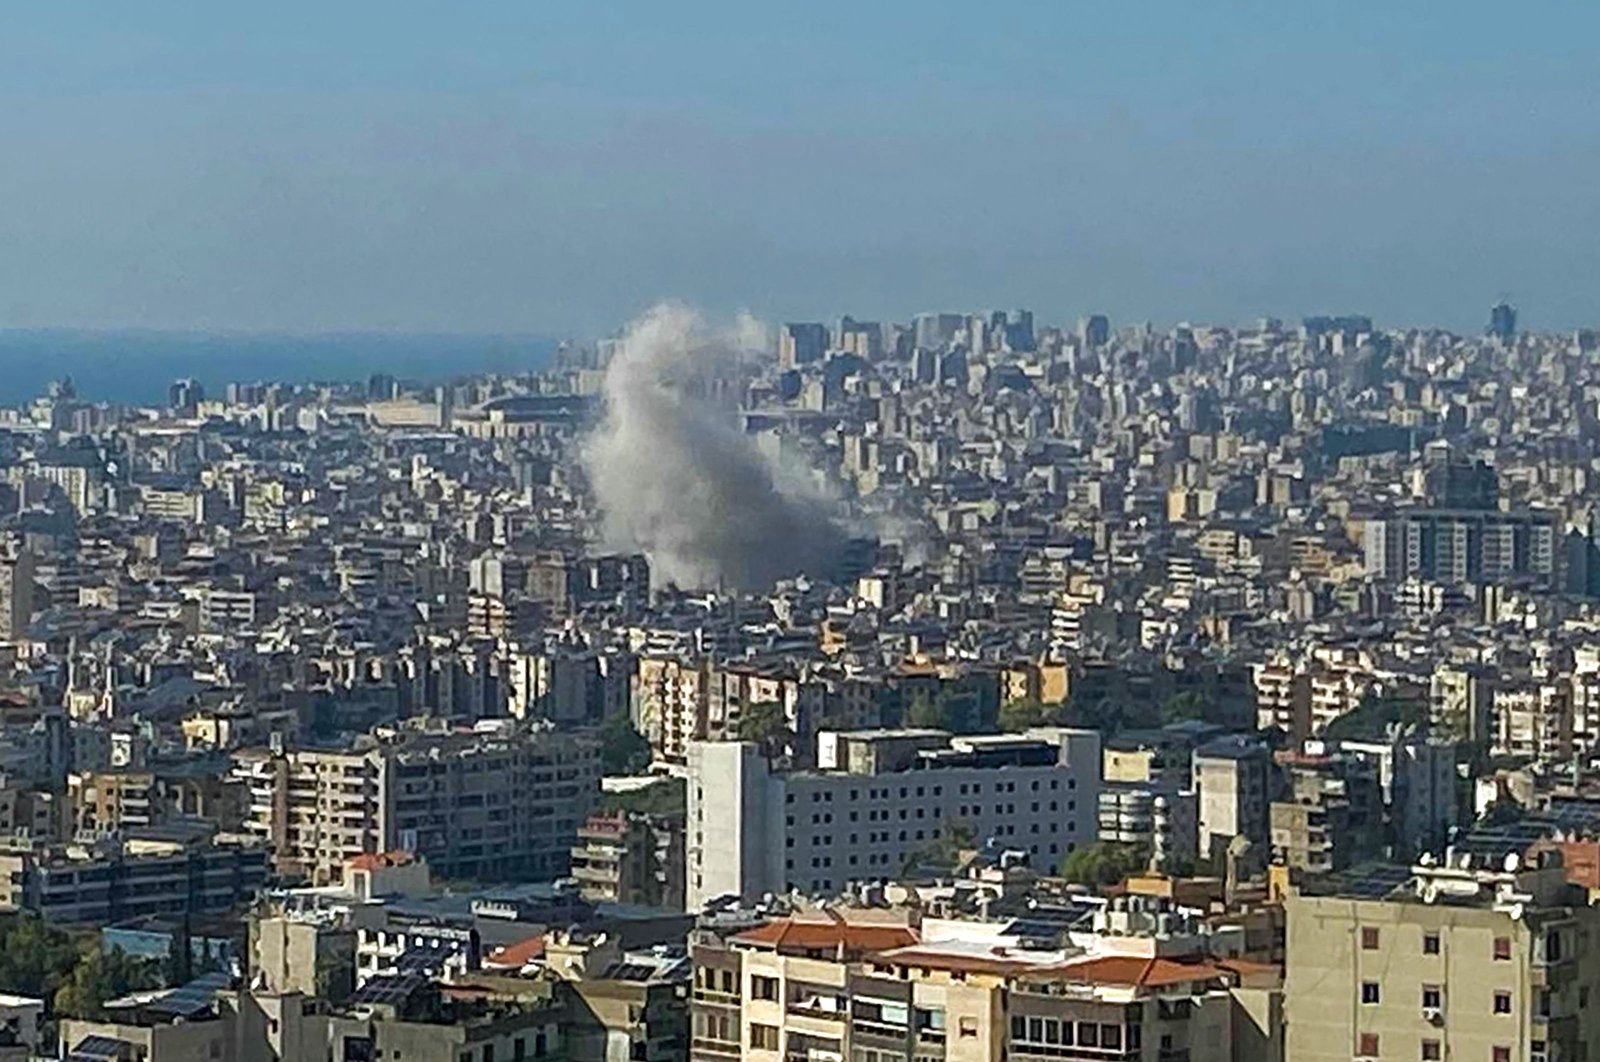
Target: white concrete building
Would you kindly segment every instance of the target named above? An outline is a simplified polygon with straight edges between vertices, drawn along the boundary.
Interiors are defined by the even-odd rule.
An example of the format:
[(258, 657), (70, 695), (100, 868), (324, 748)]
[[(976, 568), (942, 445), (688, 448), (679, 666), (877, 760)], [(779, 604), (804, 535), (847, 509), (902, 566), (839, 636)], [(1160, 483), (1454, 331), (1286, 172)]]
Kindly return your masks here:
[(794, 889), (813, 894), (834, 894), (853, 882), (889, 880), (901, 875), (909, 860), (959, 836), (1028, 852), (1039, 868), (1051, 871), (1068, 852), (1097, 838), (1097, 811), (1102, 773), (1099, 733), (1061, 728), (1039, 728), (1022, 734), (955, 736), (937, 730), (887, 730), (821, 734), (816, 771), (773, 772), (756, 746), (737, 742), (695, 742), (688, 747), (687, 908), (698, 911), (707, 901), (731, 894), (748, 901)]

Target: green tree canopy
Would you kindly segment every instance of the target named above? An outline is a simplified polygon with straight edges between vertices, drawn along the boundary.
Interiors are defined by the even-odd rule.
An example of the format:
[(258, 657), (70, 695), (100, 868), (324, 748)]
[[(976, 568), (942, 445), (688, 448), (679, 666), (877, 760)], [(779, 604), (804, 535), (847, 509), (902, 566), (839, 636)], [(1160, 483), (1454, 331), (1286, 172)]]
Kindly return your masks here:
[(686, 787), (683, 779), (668, 777), (644, 787), (621, 792), (603, 792), (598, 799), (598, 809), (607, 812), (624, 811), (681, 818), (686, 815)]
[(1148, 853), (1144, 846), (1103, 841), (1079, 847), (1067, 856), (1061, 864), (1060, 876), (1068, 882), (1096, 887), (1118, 883), (1130, 876), (1144, 871), (1148, 865)]
[(105, 1003), (134, 991), (155, 987), (160, 980), (160, 961), (132, 958), (118, 948), (107, 951), (94, 944), (83, 951), (68, 977), (55, 992), (54, 1003), (58, 1014), (90, 1020), (103, 1020)]
[(1060, 722), (1064, 716), (1064, 706), (1047, 704), (1032, 697), (1015, 700), (1001, 706), (999, 713), (999, 724), (1002, 731), (1015, 732), (1026, 730), (1032, 727), (1054, 725)]
[(18, 916), (0, 922), (0, 991), (33, 997), (46, 997), (52, 994), (67, 977), (79, 958), (79, 948), (70, 935), (45, 923), (33, 916)]
[(1428, 705), (1415, 699), (1384, 695), (1367, 697), (1356, 709), (1336, 718), (1325, 727), (1324, 736), (1331, 740), (1353, 740), (1382, 738), (1390, 727), (1397, 724), (1406, 729), (1427, 730), (1429, 719)]
[(786, 709), (782, 703), (775, 701), (758, 701), (745, 706), (736, 724), (735, 732), (737, 739), (758, 744), (769, 761), (776, 759), (785, 753), (794, 735), (790, 728)]
[(628, 775), (637, 774), (647, 769), (651, 761), (652, 751), (649, 743), (635, 728), (627, 716), (619, 713), (605, 720), (600, 729), (600, 758), (605, 773), (613, 775)]
[(941, 684), (935, 691), (921, 686), (910, 691), (904, 713), (904, 726), (946, 730), (955, 733), (968, 733), (992, 727), (993, 718), (987, 728), (982, 721), (983, 703), (977, 691), (949, 684)]
[(1202, 720), (1206, 718), (1208, 706), (1206, 699), (1198, 693), (1190, 691), (1176, 694), (1168, 698), (1161, 704), (1160, 712), (1162, 724), (1196, 720)]

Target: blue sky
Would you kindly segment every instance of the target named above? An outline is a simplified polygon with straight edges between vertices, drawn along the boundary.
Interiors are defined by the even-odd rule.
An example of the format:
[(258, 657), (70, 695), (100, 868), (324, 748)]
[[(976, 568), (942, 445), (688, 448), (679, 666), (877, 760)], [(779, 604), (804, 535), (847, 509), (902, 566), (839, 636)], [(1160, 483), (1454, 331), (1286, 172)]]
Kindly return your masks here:
[(1579, 3), (1036, 2), (670, 3), (534, 0), (238, 4), (53, 0), (0, 5), (0, 326), (601, 333), (663, 295), (774, 318), (903, 317), (919, 310), (1030, 306), (1048, 321), (1101, 309), (1121, 320), (1244, 320), (1259, 314), (1368, 311), (1384, 322), (1480, 327), (1490, 301), (1508, 294), (1534, 328), (1600, 324), (1600, 62), (1600, 3)]

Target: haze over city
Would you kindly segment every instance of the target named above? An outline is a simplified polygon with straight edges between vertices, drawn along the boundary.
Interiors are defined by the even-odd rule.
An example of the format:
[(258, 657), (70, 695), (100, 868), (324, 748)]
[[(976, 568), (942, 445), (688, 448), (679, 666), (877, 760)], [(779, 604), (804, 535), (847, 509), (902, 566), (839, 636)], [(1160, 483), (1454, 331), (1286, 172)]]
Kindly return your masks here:
[(1062, 320), (1099, 310), (1124, 320), (1224, 322), (1359, 308), (1390, 324), (1476, 328), (1486, 302), (1511, 296), (1529, 321), (1557, 329), (1590, 324), (1600, 210), (1587, 178), (1600, 166), (1600, 72), (1589, 53), (1600, 11), (1590, 3), (1532, 3), (1508, 18), (1503, 5), (1351, 2), (1337, 5), (1064, 3), (548, 4), (287, 3), (245, 8), (154, 0), (136, 5), (14, 4), (0, 37), (0, 192), (10, 206), (0, 228), (0, 326), (295, 332), (401, 331), (601, 336), (664, 296), (723, 313), (746, 307), (775, 321), (849, 311), (870, 318), (962, 305), (1026, 305)]

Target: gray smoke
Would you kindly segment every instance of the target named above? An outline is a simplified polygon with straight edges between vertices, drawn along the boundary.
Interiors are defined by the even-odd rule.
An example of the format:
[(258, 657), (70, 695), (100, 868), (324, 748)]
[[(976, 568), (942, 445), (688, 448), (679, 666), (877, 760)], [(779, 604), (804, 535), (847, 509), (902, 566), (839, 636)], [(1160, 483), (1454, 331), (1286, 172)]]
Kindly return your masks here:
[(777, 580), (803, 573), (826, 576), (836, 567), (848, 537), (827, 499), (810, 483), (771, 460), (741, 428), (729, 407), (744, 378), (747, 361), (763, 343), (759, 326), (745, 318), (734, 329), (714, 330), (688, 306), (659, 304), (629, 326), (605, 374), (605, 417), (584, 448), (584, 464), (603, 517), (602, 529), (610, 547), (647, 553), (656, 579), (688, 588), (765, 589)]

